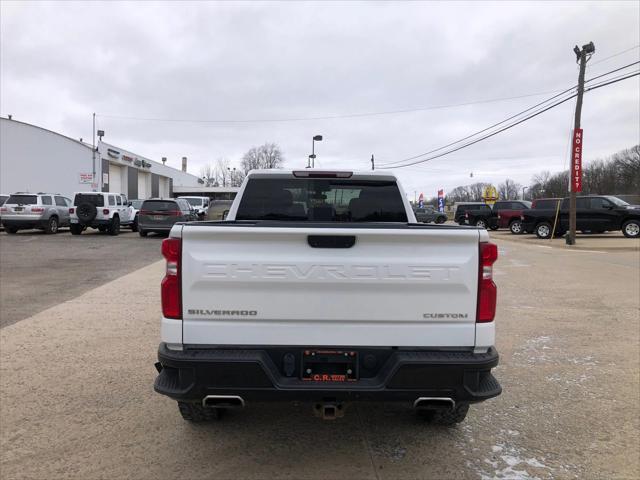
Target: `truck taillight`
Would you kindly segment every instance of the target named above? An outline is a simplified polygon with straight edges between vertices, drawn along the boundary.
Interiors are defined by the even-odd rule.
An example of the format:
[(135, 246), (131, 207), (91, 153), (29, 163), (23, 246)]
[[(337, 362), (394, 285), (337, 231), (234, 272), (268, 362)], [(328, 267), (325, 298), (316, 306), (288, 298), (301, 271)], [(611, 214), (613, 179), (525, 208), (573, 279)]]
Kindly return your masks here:
[(34, 213), (42, 213), (44, 212), (44, 208), (40, 207), (31, 207), (31, 212)]
[(494, 320), (496, 308), (497, 288), (493, 280), (493, 263), (498, 259), (498, 250), (495, 244), (488, 242), (481, 242), (479, 250), (479, 273), (478, 294), (477, 323), (490, 322)]
[(182, 319), (181, 290), (181, 238), (168, 238), (162, 241), (161, 251), (163, 256), (166, 260), (166, 272), (161, 284), (161, 299), (163, 316), (167, 318), (178, 319)]
[(74, 214), (75, 209), (73, 208), (69, 208), (69, 212), (70, 214)]

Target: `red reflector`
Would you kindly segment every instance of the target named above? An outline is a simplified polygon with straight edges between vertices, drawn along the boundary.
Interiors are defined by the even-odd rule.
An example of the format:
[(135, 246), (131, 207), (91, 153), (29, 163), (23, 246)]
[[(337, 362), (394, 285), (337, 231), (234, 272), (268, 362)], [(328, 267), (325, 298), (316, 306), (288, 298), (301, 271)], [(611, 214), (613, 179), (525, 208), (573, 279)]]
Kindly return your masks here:
[(163, 256), (166, 260), (166, 272), (161, 284), (161, 297), (163, 316), (167, 318), (182, 319), (181, 290), (181, 238), (168, 238), (162, 241), (161, 251)]
[(492, 277), (492, 266), (498, 257), (498, 250), (495, 244), (488, 242), (482, 242), (479, 248), (479, 270), (478, 293), (477, 323), (492, 322), (495, 316), (497, 295), (497, 288)]
[(103, 209), (103, 213), (104, 215), (108, 215), (109, 213), (109, 209)]
[(36, 207), (32, 207), (31, 210), (32, 213), (40, 213), (44, 212), (44, 208)]
[(69, 208), (69, 213), (72, 214), (74, 213), (75, 209), (73, 208)]

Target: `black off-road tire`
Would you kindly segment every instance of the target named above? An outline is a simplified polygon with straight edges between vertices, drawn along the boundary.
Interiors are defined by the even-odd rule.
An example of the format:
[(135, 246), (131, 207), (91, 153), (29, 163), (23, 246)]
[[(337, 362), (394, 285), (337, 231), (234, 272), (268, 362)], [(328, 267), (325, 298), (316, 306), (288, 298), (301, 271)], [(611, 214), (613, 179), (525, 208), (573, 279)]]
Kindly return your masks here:
[(70, 230), (72, 235), (80, 235), (82, 232), (84, 228), (82, 225), (78, 224), (71, 224), (70, 226)]
[(142, 237), (146, 237), (148, 234), (149, 233), (139, 228), (138, 231), (138, 232), (141, 238)]
[(97, 207), (92, 203), (88, 202), (84, 202), (79, 204), (76, 208), (76, 214), (79, 220), (82, 224), (87, 225), (91, 223), (95, 219), (97, 215)]
[(622, 226), (622, 232), (625, 237), (630, 238), (640, 238), (640, 220), (627, 220)]
[(136, 214), (134, 219), (130, 226), (132, 232), (137, 232), (138, 230), (138, 215)]
[(9, 234), (16, 234), (18, 232), (18, 228), (14, 227), (5, 227), (5, 231)]
[(436, 425), (451, 426), (464, 421), (469, 410), (469, 404), (460, 404), (451, 410), (430, 410), (420, 411), (423, 417), (430, 423)]
[(120, 231), (120, 221), (118, 216), (114, 216), (111, 221), (108, 231), (109, 235), (115, 236), (119, 235)]
[(205, 407), (199, 403), (182, 402), (178, 401), (179, 412), (184, 420), (194, 423), (198, 423), (214, 421), (219, 419), (221, 415), (220, 409), (211, 408)]
[(446, 222), (446, 217), (442, 216), (438, 216), (440, 217), (437, 217), (435, 223), (438, 224), (442, 224)]

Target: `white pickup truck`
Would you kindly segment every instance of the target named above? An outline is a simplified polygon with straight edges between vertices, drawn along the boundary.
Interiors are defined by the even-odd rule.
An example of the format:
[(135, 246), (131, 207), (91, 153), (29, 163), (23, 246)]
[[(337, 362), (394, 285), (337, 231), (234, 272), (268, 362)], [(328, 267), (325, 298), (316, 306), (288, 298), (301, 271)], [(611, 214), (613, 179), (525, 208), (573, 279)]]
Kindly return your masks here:
[(329, 420), (342, 415), (350, 401), (398, 401), (414, 408), (436, 423), (452, 425), (465, 419), (470, 404), (500, 395), (501, 387), (490, 371), (499, 363), (494, 343), (495, 331), (496, 286), (492, 279), (492, 266), (498, 254), (485, 229), (452, 225), (429, 225), (416, 222), (413, 211), (394, 175), (388, 173), (305, 170), (299, 171), (250, 171), (225, 220), (176, 224), (161, 246), (167, 269), (161, 288), (163, 312), (155, 391), (177, 400), (182, 417), (192, 422), (214, 419), (225, 409), (243, 407), (257, 401), (310, 401), (317, 415)]

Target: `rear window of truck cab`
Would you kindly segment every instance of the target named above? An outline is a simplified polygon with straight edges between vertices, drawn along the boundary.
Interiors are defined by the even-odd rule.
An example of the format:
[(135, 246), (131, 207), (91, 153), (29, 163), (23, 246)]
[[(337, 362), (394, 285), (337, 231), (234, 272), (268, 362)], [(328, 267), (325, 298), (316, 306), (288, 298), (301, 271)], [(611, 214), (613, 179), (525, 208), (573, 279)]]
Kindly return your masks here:
[(404, 204), (398, 187), (395, 181), (328, 178), (319, 179), (299, 178), (251, 178), (246, 186), (240, 202), (236, 216), (236, 220), (274, 220), (297, 221), (336, 222), (408, 222)]

